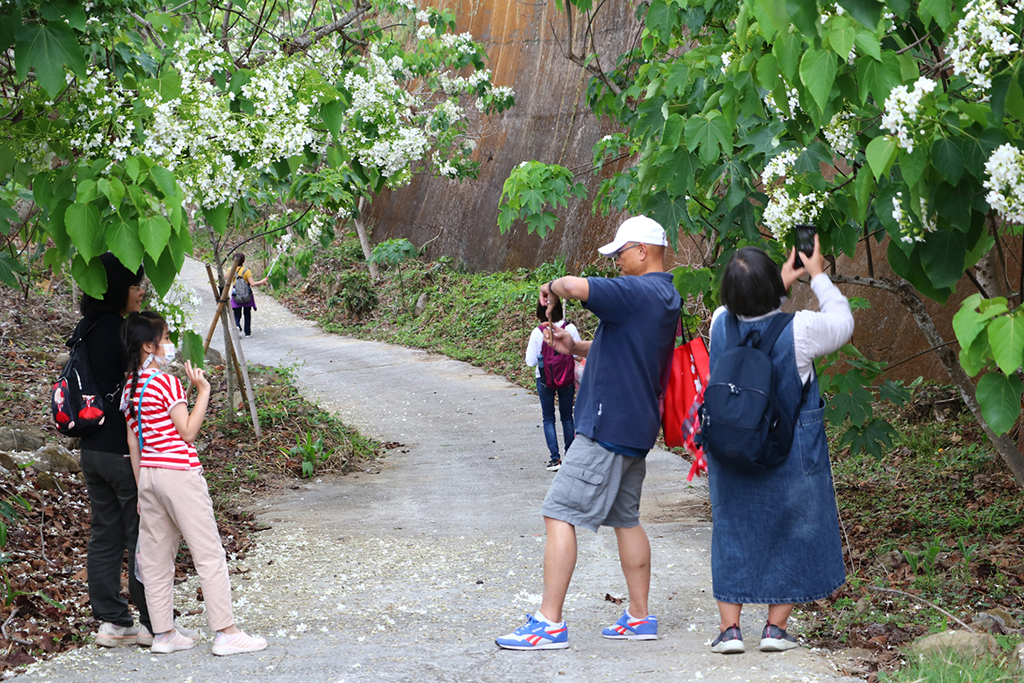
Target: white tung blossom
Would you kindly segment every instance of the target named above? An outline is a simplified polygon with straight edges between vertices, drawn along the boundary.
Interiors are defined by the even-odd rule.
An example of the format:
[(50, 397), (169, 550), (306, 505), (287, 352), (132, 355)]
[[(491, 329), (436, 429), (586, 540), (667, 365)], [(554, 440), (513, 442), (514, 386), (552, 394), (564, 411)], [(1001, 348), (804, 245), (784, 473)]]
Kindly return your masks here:
[(923, 198), (920, 199), (920, 223), (915, 224), (903, 207), (903, 193), (898, 191), (893, 199), (893, 206), (892, 217), (899, 224), (902, 235), (900, 239), (905, 243), (924, 242), (928, 233), (934, 232), (937, 228), (937, 218), (933, 215), (929, 217), (927, 201)]
[(790, 111), (790, 115), (784, 114), (776, 105), (771, 93), (766, 96), (764, 100), (767, 106), (777, 117), (780, 121), (785, 122), (790, 120), (795, 117), (800, 108), (799, 97), (799, 91), (795, 88), (786, 88), (788, 107)]
[(936, 81), (922, 76), (914, 83), (913, 90), (909, 90), (907, 86), (902, 85), (892, 89), (884, 105), (884, 112), (880, 122), (880, 126), (895, 136), (900, 147), (912, 153), (914, 148), (916, 128), (913, 124), (917, 121), (921, 101), (925, 94), (933, 92), (936, 86)]
[(1018, 0), (1014, 3), (1001, 4), (995, 0), (972, 0), (965, 5), (965, 15), (958, 23), (947, 49), (956, 74), (965, 76), (969, 82), (982, 91), (982, 101), (987, 100), (992, 81), (992, 68), (996, 62), (1019, 51), (1019, 40), (1012, 30), (1018, 12), (1024, 8), (1024, 0)]
[(1024, 154), (1008, 142), (995, 149), (985, 165), (985, 170), (988, 177), (983, 184), (988, 191), (986, 201), (1004, 220), (1018, 224), (1024, 223)]
[(791, 196), (785, 186), (774, 189), (769, 196), (769, 200), (762, 217), (763, 221), (778, 241), (785, 242), (796, 224), (813, 223), (823, 208), (828, 197), (827, 193), (823, 194), (812, 193), (808, 194), (799, 194), (795, 197)]
[(786, 178), (786, 184), (792, 184), (793, 180), (790, 176), (790, 170), (799, 156), (796, 150), (788, 150), (776, 156), (769, 160), (761, 174), (762, 183), (767, 187), (777, 178)]
[(844, 111), (836, 114), (822, 131), (825, 138), (836, 154), (840, 156), (846, 156), (855, 149), (855, 141), (856, 133), (849, 122), (856, 117), (853, 113)]

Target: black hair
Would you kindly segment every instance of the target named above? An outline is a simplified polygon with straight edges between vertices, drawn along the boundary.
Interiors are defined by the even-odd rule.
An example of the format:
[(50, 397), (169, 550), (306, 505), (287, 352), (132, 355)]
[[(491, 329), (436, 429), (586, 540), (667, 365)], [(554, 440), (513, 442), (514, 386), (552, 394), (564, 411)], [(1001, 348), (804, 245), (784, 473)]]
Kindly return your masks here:
[(134, 396), (138, 384), (140, 373), (140, 359), (144, 344), (148, 342), (158, 344), (167, 328), (167, 324), (164, 318), (152, 311), (146, 311), (139, 313), (129, 313), (122, 327), (122, 340), (124, 345), (128, 366), (125, 371), (132, 376), (131, 387), (128, 404), (130, 416), (135, 417), (134, 405), (130, 399)]
[(83, 294), (80, 301), (80, 313), (87, 318), (96, 318), (104, 314), (111, 313), (122, 315), (126, 307), (130, 288), (141, 283), (144, 275), (144, 267), (140, 264), (138, 270), (134, 273), (122, 264), (115, 255), (110, 252), (106, 252), (99, 257), (106, 273), (107, 287), (102, 299), (97, 299), (87, 294)]
[[(564, 316), (563, 307), (560, 299), (555, 304), (552, 314), (552, 320), (555, 322), (562, 320)], [(538, 302), (536, 312), (537, 317), (540, 322), (548, 322), (547, 307)]]
[(720, 301), (734, 315), (748, 317), (756, 317), (764, 315), (779, 308), (782, 297), (786, 296), (786, 291), (779, 268), (763, 250), (755, 247), (744, 247), (734, 253), (725, 268), (720, 288), (719, 297)]
[(245, 262), (245, 257), (244, 253), (240, 252), (235, 252), (233, 259), (235, 263), (235, 267), (242, 266)]

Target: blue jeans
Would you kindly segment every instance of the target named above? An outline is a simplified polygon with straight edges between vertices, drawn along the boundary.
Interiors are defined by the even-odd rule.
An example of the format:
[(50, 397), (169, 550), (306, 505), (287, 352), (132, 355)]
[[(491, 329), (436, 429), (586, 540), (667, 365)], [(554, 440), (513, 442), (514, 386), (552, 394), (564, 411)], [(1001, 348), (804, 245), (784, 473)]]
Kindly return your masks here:
[(575, 428), (573, 414), (575, 387), (572, 383), (565, 387), (557, 390), (548, 388), (544, 382), (543, 378), (536, 378), (536, 384), (542, 410), (544, 434), (552, 461), (560, 458), (555, 423), (555, 395), (558, 395), (559, 410), (566, 452), (572, 443), (575, 435)]

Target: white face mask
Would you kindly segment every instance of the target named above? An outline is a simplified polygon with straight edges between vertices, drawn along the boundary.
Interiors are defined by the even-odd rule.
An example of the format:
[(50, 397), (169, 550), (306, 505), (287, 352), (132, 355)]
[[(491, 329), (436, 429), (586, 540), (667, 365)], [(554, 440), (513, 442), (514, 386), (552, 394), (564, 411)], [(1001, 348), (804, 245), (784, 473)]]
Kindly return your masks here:
[(164, 349), (165, 355), (163, 356), (157, 356), (151, 353), (142, 366), (143, 370), (147, 368), (150, 364), (155, 362), (159, 368), (174, 360), (176, 349), (173, 344), (168, 343), (160, 346)]

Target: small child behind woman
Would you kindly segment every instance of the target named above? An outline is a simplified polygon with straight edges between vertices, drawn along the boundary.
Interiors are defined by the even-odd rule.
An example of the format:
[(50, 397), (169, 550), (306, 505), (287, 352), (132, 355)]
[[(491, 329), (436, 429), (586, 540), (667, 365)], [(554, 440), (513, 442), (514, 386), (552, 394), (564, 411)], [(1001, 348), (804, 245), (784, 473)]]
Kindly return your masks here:
[(120, 405), (127, 417), (129, 446), (139, 488), (140, 523), (138, 564), (144, 581), (154, 634), (152, 653), (166, 653), (193, 648), (194, 640), (176, 630), (173, 621), (174, 560), (181, 535), (189, 546), (202, 588), (209, 625), (216, 633), (212, 650), (214, 655), (228, 655), (263, 650), (268, 646), (264, 638), (248, 636), (234, 625), (226, 557), (220, 539), (205, 478), (193, 443), (204, 419), (211, 388), (202, 369), (185, 364), (186, 373), (199, 392), (192, 413), (188, 412), (185, 393), (178, 378), (159, 369), (175, 356), (166, 321), (154, 313), (131, 313), (125, 321), (124, 340), (131, 367)]

